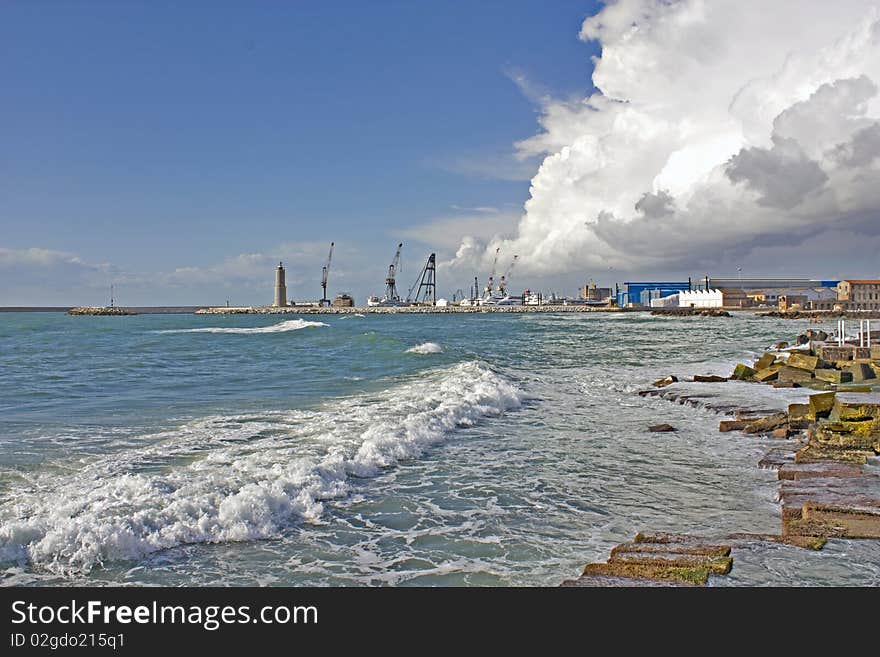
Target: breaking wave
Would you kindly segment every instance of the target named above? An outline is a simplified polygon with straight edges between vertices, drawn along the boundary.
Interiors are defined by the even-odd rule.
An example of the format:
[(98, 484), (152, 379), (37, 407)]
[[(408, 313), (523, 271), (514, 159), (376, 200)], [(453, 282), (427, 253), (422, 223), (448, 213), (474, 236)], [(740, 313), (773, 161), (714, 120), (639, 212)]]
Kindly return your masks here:
[(160, 333), (214, 333), (237, 334), (254, 334), (275, 333), (299, 330), (309, 327), (326, 327), (328, 324), (316, 321), (310, 321), (299, 319), (281, 321), (280, 323), (264, 327), (212, 327), (185, 329), (174, 329), (157, 331)]
[(318, 522), (323, 514), (323, 502), (349, 495), (355, 478), (370, 477), (401, 462), (414, 458), (455, 431), (519, 406), (524, 394), (513, 382), (476, 361), (420, 374), (419, 378), (368, 396), (338, 400), (320, 410), (268, 413), (257, 416), (213, 417), (184, 425), (175, 431), (144, 437), (144, 445), (122, 453), (101, 455), (80, 470), (63, 476), (37, 475), (24, 488), (10, 491), (0, 499), (0, 561), (29, 562), (35, 570), (70, 576), (85, 573), (107, 561), (139, 559), (158, 551), (187, 544), (254, 540), (276, 537), (295, 522)]
[(443, 351), (442, 347), (438, 344), (433, 342), (426, 342), (412, 347), (406, 350), (406, 353), (423, 354), (431, 354), (442, 353)]

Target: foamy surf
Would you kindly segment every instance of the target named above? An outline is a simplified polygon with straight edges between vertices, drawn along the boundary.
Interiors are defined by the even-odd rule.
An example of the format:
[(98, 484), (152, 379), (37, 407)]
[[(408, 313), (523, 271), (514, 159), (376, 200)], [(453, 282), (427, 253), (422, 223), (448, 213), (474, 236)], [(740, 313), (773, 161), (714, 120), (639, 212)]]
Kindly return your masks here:
[(310, 321), (299, 319), (286, 320), (276, 324), (264, 327), (212, 327), (185, 329), (173, 329), (157, 331), (159, 333), (206, 333), (229, 334), (256, 334), (275, 333), (293, 331), (299, 330), (310, 327), (326, 327), (328, 324), (316, 321)]
[(426, 342), (412, 347), (406, 350), (406, 353), (421, 354), (433, 354), (442, 353), (443, 351), (442, 347), (438, 344), (433, 342)]
[(469, 362), (421, 374), (418, 378), (373, 395), (340, 400), (319, 410), (275, 413), (254, 417), (215, 417), (182, 426), (179, 430), (152, 437), (150, 444), (123, 453), (102, 455), (73, 475), (37, 477), (19, 490), (10, 490), (0, 503), (0, 561), (29, 562), (35, 570), (63, 575), (77, 575), (109, 561), (138, 559), (161, 550), (194, 543), (213, 543), (273, 538), (297, 521), (318, 522), (323, 513), (323, 501), (344, 497), (352, 490), (352, 477), (370, 477), (405, 460), (413, 459), (457, 430), (519, 406), (524, 395), (514, 383), (478, 362)]

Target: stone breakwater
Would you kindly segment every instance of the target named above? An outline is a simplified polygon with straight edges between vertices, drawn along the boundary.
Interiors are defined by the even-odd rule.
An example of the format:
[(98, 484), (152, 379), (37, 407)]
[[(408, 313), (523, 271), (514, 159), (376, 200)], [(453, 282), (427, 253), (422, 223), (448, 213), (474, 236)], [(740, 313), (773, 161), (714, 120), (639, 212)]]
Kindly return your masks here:
[(880, 312), (876, 311), (864, 311), (852, 310), (846, 311), (840, 310), (818, 311), (800, 310), (780, 311), (777, 310), (757, 313), (760, 317), (770, 317), (784, 319), (807, 319), (824, 320), (836, 318), (861, 319), (880, 319)]
[(67, 311), (67, 315), (94, 316), (120, 316), (137, 315), (135, 311), (128, 309), (114, 306), (112, 307), (75, 307)]
[(279, 307), (221, 307), (198, 309), (194, 314), (299, 314), (329, 315), (342, 314), (412, 314), (487, 313), (575, 313), (608, 312), (640, 312), (644, 309), (566, 305), (526, 306), (519, 305), (515, 306), (452, 306), (440, 307), (430, 306), (374, 307), (323, 307), (301, 306)]
[(690, 316), (709, 317), (731, 317), (731, 313), (726, 310), (718, 308), (656, 308), (651, 310), (651, 315), (656, 316), (663, 316), (686, 317)]
[(777, 498), (781, 504), (781, 526), (779, 534), (736, 533), (714, 540), (683, 535), (640, 532), (632, 542), (615, 546), (607, 562), (587, 564), (579, 578), (564, 582), (562, 586), (641, 586), (704, 585), (710, 576), (726, 575), (734, 565), (730, 549), (760, 542), (774, 542), (812, 550), (821, 550), (830, 538), (880, 539), (880, 477), (867, 466), (868, 460), (880, 454), (880, 393), (880, 347), (829, 344), (825, 332), (810, 330), (796, 338), (797, 347), (788, 350), (785, 342), (750, 365), (739, 363), (729, 377), (695, 375), (691, 382), (716, 384), (733, 381), (784, 388), (803, 387), (818, 391), (809, 395), (807, 403), (790, 404), (782, 411), (737, 408), (716, 395), (687, 392), (677, 389), (678, 378), (669, 375), (655, 382), (653, 388), (637, 394), (705, 408), (727, 417), (719, 422), (719, 431), (734, 440), (737, 432), (767, 438), (774, 446), (758, 461), (757, 467), (776, 470), (779, 483)]

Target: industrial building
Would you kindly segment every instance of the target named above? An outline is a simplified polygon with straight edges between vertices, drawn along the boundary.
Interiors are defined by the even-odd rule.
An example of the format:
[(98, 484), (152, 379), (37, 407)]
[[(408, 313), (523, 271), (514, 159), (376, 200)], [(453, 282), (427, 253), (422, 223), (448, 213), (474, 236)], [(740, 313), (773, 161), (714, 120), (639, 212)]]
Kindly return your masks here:
[(336, 295), (336, 296), (332, 302), (332, 307), (354, 307), (355, 303), (353, 296), (348, 293), (343, 292)]
[(609, 287), (598, 287), (592, 279), (588, 283), (582, 286), (580, 290), (580, 299), (593, 302), (607, 302), (613, 295), (612, 289)]
[(618, 307), (637, 306), (651, 307), (652, 300), (670, 296), (683, 291), (689, 291), (692, 287), (691, 281), (685, 282), (624, 282), (625, 289), (617, 291), (617, 303)]
[(747, 278), (718, 278), (706, 277), (704, 287), (711, 289), (739, 289), (749, 291), (761, 291), (765, 293), (784, 292), (793, 290), (819, 289), (823, 288), (830, 289), (836, 288), (840, 281), (834, 280), (801, 279)]
[(840, 281), (837, 287), (837, 301), (843, 306), (848, 309), (869, 310), (876, 310), (880, 309), (880, 280), (848, 279)]

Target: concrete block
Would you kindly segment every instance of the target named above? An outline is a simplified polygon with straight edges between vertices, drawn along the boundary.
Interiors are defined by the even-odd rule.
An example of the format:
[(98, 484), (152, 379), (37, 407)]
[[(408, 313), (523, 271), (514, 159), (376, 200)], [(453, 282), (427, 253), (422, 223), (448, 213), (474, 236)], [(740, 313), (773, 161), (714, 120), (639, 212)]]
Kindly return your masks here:
[(789, 367), (788, 365), (780, 367), (777, 378), (779, 382), (800, 382), (810, 380), (812, 377), (812, 372), (799, 368)]
[(808, 404), (809, 408), (809, 418), (814, 420), (820, 418), (828, 417), (834, 406), (836, 395), (834, 392), (828, 392), (810, 395)]
[(819, 357), (797, 352), (792, 352), (786, 364), (789, 367), (812, 371), (816, 369), (819, 361)]
[(869, 363), (861, 362), (856, 362), (847, 370), (851, 375), (851, 380), (856, 383), (860, 383), (871, 379), (875, 379), (876, 377), (873, 369)]
[(828, 368), (819, 368), (813, 371), (815, 378), (822, 381), (837, 384), (851, 382), (853, 377), (851, 372)]

